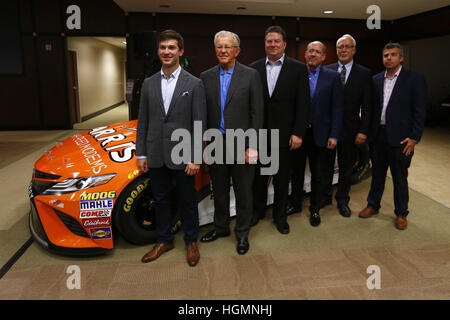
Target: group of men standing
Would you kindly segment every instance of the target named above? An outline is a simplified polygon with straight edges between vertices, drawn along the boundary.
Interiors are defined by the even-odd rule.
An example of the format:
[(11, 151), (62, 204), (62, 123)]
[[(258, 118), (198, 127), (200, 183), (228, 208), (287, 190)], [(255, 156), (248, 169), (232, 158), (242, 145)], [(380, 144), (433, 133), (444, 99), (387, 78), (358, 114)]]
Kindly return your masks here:
[[(424, 127), (426, 103), (426, 89), (423, 77), (402, 68), (403, 54), (401, 45), (390, 43), (383, 48), (383, 62), (386, 70), (372, 78), (370, 70), (354, 62), (353, 57), (356, 51), (356, 40), (350, 35), (343, 35), (336, 43), (338, 62), (328, 66), (322, 66), (326, 56), (326, 47), (320, 40), (309, 43), (305, 52), (306, 64), (286, 56), (287, 36), (280, 26), (270, 26), (265, 33), (265, 57), (245, 67), (236, 60), (240, 50), (240, 40), (237, 34), (227, 31), (220, 31), (215, 35), (214, 44), (218, 65), (202, 73), (199, 79), (180, 68), (179, 59), (184, 52), (184, 41), (180, 34), (172, 30), (163, 31), (158, 38), (158, 54), (162, 63), (162, 71), (146, 79), (142, 86), (138, 124), (136, 153), (140, 170), (151, 174), (151, 188), (156, 204), (156, 229), (159, 241), (142, 259), (143, 263), (152, 261), (173, 247), (174, 236), (170, 233), (171, 221), (171, 181), (175, 178), (178, 189), (178, 201), (182, 208), (182, 218), (188, 265), (194, 266), (198, 263), (200, 256), (197, 244), (198, 236), (198, 213), (194, 176), (199, 172), (201, 161), (192, 157), (189, 163), (175, 164), (171, 158), (171, 152), (176, 142), (171, 139), (172, 131), (181, 128), (193, 131), (195, 121), (200, 121), (203, 129), (220, 129), (224, 154), (236, 156), (233, 143), (226, 143), (228, 129), (256, 130), (265, 129), (278, 134), (278, 171), (273, 173), (274, 199), (272, 216), (277, 230), (282, 234), (288, 234), (290, 230), (287, 218), (289, 214), (301, 211), (305, 165), (308, 158), (311, 175), (310, 224), (315, 227), (321, 223), (319, 210), (331, 200), (331, 185), (336, 154), (339, 166), (339, 180), (335, 197), (340, 214), (350, 218), (349, 195), (356, 145), (370, 141), (373, 175), (367, 208), (360, 212), (359, 217), (370, 217), (378, 212), (383, 192), (387, 168), (391, 168), (394, 188), (396, 227), (405, 230), (408, 199), (407, 171), (416, 144), (420, 139)], [(211, 242), (230, 235), (230, 186), (232, 182), (236, 203), (236, 222), (234, 231), (237, 239), (237, 252), (244, 255), (249, 249), (249, 230), (265, 217), (269, 176), (260, 173), (266, 165), (258, 160), (258, 146), (245, 144), (245, 164), (238, 161), (209, 164), (214, 201), (214, 229), (200, 238), (200, 242)], [(292, 194), (289, 202), (289, 185), (292, 181)], [(270, 140), (257, 142), (271, 144)]]

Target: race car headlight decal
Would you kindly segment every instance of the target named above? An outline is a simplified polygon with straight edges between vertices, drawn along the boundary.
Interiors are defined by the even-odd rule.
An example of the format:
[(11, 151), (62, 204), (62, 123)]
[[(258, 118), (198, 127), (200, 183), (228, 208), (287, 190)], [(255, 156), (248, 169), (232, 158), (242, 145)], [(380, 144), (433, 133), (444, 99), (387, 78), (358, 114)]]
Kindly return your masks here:
[(102, 185), (110, 181), (117, 173), (111, 173), (113, 174), (108, 174), (97, 176), (84, 177), (74, 178), (69, 178), (65, 180), (54, 185), (48, 189), (43, 192), (42, 195), (58, 195), (75, 192), (81, 190)]

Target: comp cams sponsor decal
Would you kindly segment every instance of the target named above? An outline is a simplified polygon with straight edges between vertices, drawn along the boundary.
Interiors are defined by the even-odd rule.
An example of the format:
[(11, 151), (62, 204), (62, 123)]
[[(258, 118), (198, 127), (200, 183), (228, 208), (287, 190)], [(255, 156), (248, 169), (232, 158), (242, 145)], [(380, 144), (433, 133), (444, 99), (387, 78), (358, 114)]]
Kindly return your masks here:
[(84, 219), (101, 218), (109, 217), (111, 216), (112, 210), (110, 209), (104, 209), (100, 210), (94, 210), (80, 211), (80, 219)]
[(101, 227), (99, 228), (91, 228), (90, 231), (91, 238), (97, 240), (110, 239), (112, 235), (111, 228), (109, 227)]

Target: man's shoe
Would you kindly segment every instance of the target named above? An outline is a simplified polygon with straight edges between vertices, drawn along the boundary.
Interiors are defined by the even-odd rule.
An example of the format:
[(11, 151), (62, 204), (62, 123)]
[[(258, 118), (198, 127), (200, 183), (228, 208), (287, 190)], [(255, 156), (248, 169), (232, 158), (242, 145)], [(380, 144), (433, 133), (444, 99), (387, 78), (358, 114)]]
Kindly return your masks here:
[(320, 225), (321, 220), (320, 217), (319, 212), (311, 212), (310, 217), (310, 222), (311, 226), (315, 227)]
[(286, 209), (286, 215), (288, 216), (298, 212), (301, 212), (302, 210), (301, 206), (298, 206), (288, 205)]
[(276, 227), (278, 231), (282, 234), (289, 234), (290, 230), (290, 229), (289, 225), (286, 220), (280, 222), (276, 222)]
[(242, 255), (246, 253), (249, 249), (249, 245), (248, 238), (246, 237), (242, 238), (238, 238), (237, 249), (238, 254)]
[(359, 217), (362, 218), (368, 218), (374, 215), (378, 214), (379, 211), (373, 208), (368, 206), (359, 213)]
[(403, 216), (397, 216), (395, 224), (396, 228), (400, 230), (405, 230), (407, 227), (407, 218)]
[(230, 235), (230, 233), (229, 232), (225, 234), (218, 234), (216, 230), (215, 229), (209, 232), (200, 239), (201, 242), (211, 242), (216, 240), (221, 237), (225, 237)]
[(165, 252), (170, 250), (174, 248), (174, 247), (173, 243), (168, 244), (158, 243), (153, 247), (153, 249), (143, 256), (142, 260), (140, 260), (144, 263), (147, 263), (157, 259), (158, 258)]
[(351, 215), (351, 211), (347, 204), (340, 204), (342, 205), (338, 205), (339, 213), (344, 217), (350, 217)]
[(196, 266), (200, 258), (200, 254), (196, 242), (193, 242), (187, 245), (187, 261), (190, 266)]

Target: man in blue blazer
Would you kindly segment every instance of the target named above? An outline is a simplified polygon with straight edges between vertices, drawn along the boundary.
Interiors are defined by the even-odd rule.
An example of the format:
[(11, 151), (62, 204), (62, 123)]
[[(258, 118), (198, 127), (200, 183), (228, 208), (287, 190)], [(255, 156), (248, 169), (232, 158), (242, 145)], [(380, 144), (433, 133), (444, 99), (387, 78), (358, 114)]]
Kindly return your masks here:
[(371, 129), (369, 135), (370, 149), (372, 164), (372, 181), (367, 200), (368, 204), (366, 208), (359, 213), (359, 217), (364, 218), (370, 217), (378, 213), (384, 189), (387, 170), (390, 166), (394, 188), (394, 199), (396, 220), (395, 225), (397, 229), (404, 230), (407, 226), (408, 204), (409, 198), (407, 177), (409, 168), (416, 144), (420, 141), (425, 124), (427, 98), (425, 80), (423, 76), (402, 67), (401, 63), (404, 59), (402, 48), (398, 43), (388, 43), (383, 50), (383, 64), (387, 69), (373, 77), (374, 93), (374, 105)]
[(319, 211), (323, 202), (328, 179), (327, 171), (330, 166), (331, 154), (335, 148), (341, 132), (343, 103), (344, 99), (342, 86), (338, 72), (320, 66), (326, 58), (326, 46), (321, 42), (315, 41), (308, 44), (305, 55), (309, 78), (311, 103), (307, 118), (307, 127), (302, 146), (294, 152), (294, 159), (292, 183), (292, 200), (294, 205), (301, 204), (306, 159), (308, 157), (311, 175), (310, 220), (311, 226), (318, 226), (320, 222)]

